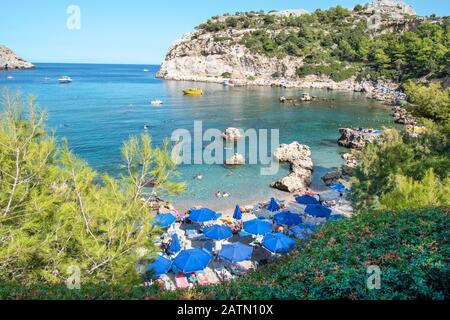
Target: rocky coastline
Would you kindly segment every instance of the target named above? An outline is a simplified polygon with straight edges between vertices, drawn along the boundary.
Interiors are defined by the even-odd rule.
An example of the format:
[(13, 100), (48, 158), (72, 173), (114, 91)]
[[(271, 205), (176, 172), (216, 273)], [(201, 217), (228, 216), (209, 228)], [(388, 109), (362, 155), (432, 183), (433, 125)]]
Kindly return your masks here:
[(28, 69), (32, 69), (35, 67), (34, 65), (15, 54), (12, 50), (7, 47), (3, 45), (0, 45), (0, 70), (15, 70)]

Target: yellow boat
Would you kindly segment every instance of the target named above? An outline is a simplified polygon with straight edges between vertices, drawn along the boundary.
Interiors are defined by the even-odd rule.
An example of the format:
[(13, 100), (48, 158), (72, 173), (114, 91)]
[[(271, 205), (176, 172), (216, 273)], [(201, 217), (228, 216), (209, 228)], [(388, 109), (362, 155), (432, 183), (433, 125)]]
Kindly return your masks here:
[(199, 89), (187, 89), (183, 90), (183, 92), (185, 95), (195, 95), (200, 96), (204, 94), (203, 90)]

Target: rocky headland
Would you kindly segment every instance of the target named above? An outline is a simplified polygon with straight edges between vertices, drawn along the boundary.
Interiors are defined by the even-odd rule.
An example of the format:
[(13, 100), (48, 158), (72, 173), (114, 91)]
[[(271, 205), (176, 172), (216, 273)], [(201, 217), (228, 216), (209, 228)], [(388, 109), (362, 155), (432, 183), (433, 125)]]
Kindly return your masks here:
[[(286, 21), (295, 19), (310, 14), (306, 11), (301, 9), (294, 10), (274, 11), (267, 14), (262, 12), (238, 13), (232, 15), (216, 16), (197, 27), (194, 31), (187, 34), (171, 46), (157, 76), (164, 79), (175, 80), (223, 83), (231, 80), (236, 86), (276, 86), (288, 88), (306, 88), (363, 92), (369, 97), (391, 103), (404, 98), (400, 92), (398, 84), (391, 80), (382, 77), (375, 80), (370, 78), (362, 78), (355, 75), (338, 81), (329, 76), (312, 74), (299, 77), (298, 69), (308, 63), (309, 56), (295, 55), (282, 55), (268, 54), (262, 50), (254, 50), (248, 43), (247, 38), (255, 34), (264, 32), (274, 37), (287, 33), (302, 33), (302, 29), (294, 25), (284, 26)], [(354, 25), (360, 22), (367, 24), (367, 32), (374, 36), (393, 32), (400, 33), (412, 29), (419, 23), (425, 21), (426, 17), (418, 17), (412, 7), (402, 2), (383, 0), (372, 2), (353, 10), (350, 19)], [(265, 26), (274, 21), (278, 22), (280, 27), (271, 29)], [(335, 48), (339, 44), (332, 44), (331, 49)]]
[(341, 146), (352, 149), (362, 150), (367, 144), (376, 140), (380, 137), (381, 131), (364, 129), (339, 128), (341, 136), (337, 143)]
[(0, 70), (11, 70), (26, 69), (30, 69), (34, 68), (34, 65), (15, 54), (12, 50), (5, 46), (4, 45), (0, 45)]

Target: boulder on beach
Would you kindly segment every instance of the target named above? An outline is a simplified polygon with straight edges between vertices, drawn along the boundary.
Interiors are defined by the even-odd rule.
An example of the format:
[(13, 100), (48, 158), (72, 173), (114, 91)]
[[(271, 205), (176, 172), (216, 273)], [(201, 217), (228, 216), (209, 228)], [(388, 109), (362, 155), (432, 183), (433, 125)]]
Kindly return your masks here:
[(344, 160), (345, 164), (339, 167), (334, 170), (327, 173), (323, 176), (321, 178), (325, 184), (330, 187), (333, 183), (341, 181), (353, 176), (355, 168), (359, 164), (354, 154), (350, 153), (346, 153), (341, 156)]
[(411, 113), (406, 109), (399, 106), (395, 106), (392, 110), (393, 112), (394, 122), (398, 124), (409, 125), (416, 125), (417, 121)]
[(222, 132), (222, 137), (224, 140), (234, 142), (232, 141), (237, 141), (243, 138), (243, 135), (239, 129), (231, 127), (231, 128), (226, 129), (226, 130), (223, 134)]
[(313, 163), (311, 157), (311, 152), (309, 147), (305, 145), (302, 145), (298, 142), (294, 142), (288, 145), (284, 144), (279, 147), (274, 154), (275, 159), (280, 162), (288, 162), (291, 166), (291, 172), (288, 176), (276, 181), (271, 184), (272, 187), (283, 191), (291, 192), (291, 193), (304, 190), (310, 187), (312, 183)]
[(339, 129), (341, 136), (338, 142), (339, 145), (348, 148), (360, 150), (364, 148), (367, 144), (374, 141), (378, 139), (380, 135), (380, 132), (373, 130), (358, 130), (346, 128)]

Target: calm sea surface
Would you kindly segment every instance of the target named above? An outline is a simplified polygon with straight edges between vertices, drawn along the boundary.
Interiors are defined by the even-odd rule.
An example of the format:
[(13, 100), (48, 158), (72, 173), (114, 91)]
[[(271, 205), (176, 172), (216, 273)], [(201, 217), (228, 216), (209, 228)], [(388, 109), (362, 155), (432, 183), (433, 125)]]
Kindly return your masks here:
[[(164, 81), (154, 78), (159, 66), (120, 65), (55, 64), (37, 64), (36, 70), (0, 72), (0, 88), (35, 96), (40, 107), (46, 109), (49, 115), (48, 126), (55, 130), (58, 137), (66, 137), (71, 147), (76, 153), (99, 171), (117, 175), (121, 162), (120, 149), (123, 142), (131, 135), (138, 135), (144, 132), (144, 125), (147, 124), (155, 144), (160, 144), (165, 138), (169, 138), (175, 129), (193, 130), (194, 120), (202, 120), (204, 129), (213, 128), (223, 130), (229, 127), (264, 129), (280, 129), (280, 143), (289, 143), (296, 140), (311, 147), (313, 160), (315, 165), (314, 184), (316, 188), (324, 187), (319, 177), (332, 168), (342, 164), (339, 154), (346, 150), (337, 146), (340, 127), (369, 127), (378, 128), (393, 126), (391, 117), (385, 108), (378, 102), (366, 99), (361, 94), (310, 90), (267, 88), (229, 88), (216, 84)], [(248, 165), (231, 170), (221, 165), (182, 165), (179, 169), (188, 186), (187, 192), (172, 199), (181, 209), (197, 204), (218, 208), (231, 207), (238, 203), (249, 203), (257, 199), (281, 194), (268, 187), (271, 182), (288, 173), (288, 167), (283, 167), (276, 176), (261, 176), (259, 165)], [(290, 96), (299, 95), (304, 91), (330, 100), (294, 107), (281, 104), (277, 100), (281, 95)], [(207, 93), (202, 97), (185, 97), (181, 90), (188, 87), (200, 87)], [(227, 191), (233, 196), (229, 199), (215, 199), (216, 191)], [(66, 74), (74, 80), (72, 84), (59, 84), (57, 78)], [(155, 98), (163, 100), (164, 106), (151, 106), (149, 101)], [(203, 174), (204, 180), (198, 181), (193, 179), (197, 173)]]

